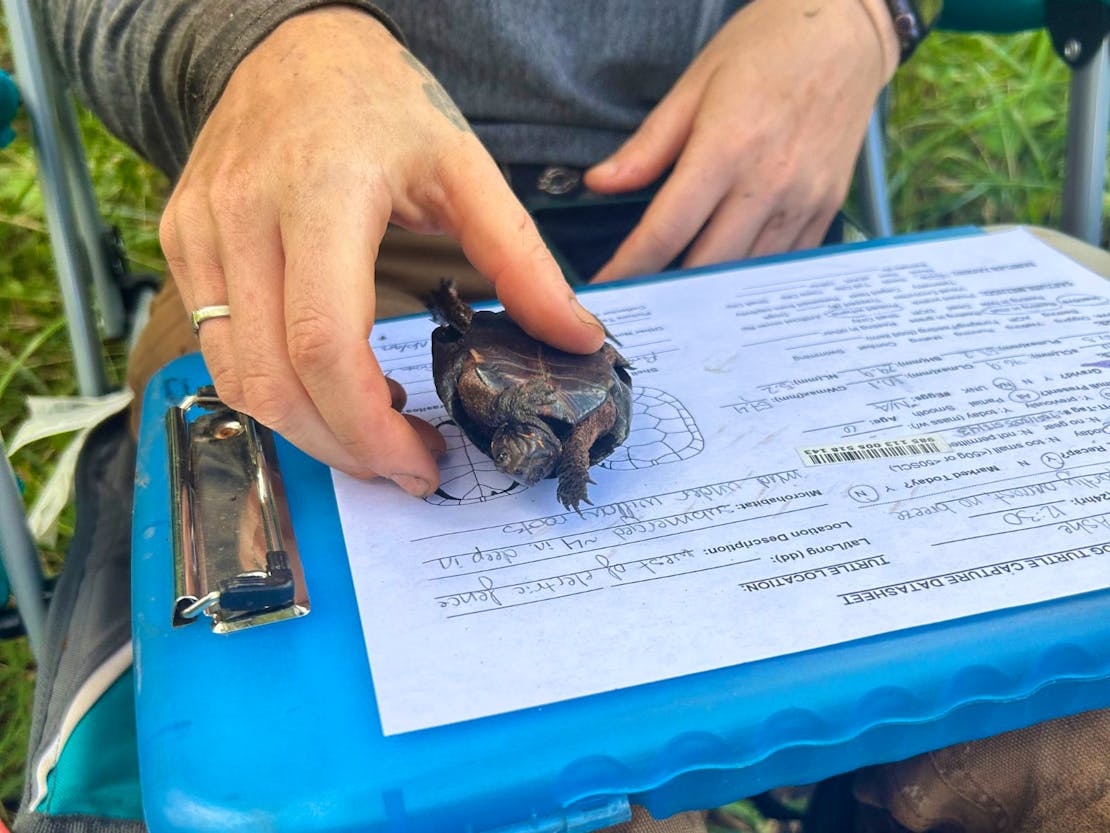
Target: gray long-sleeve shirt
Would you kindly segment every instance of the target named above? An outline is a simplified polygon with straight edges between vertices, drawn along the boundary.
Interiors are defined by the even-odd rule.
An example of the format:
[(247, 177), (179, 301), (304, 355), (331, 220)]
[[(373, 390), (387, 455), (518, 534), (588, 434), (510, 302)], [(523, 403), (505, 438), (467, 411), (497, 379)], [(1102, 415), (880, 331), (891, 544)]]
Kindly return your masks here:
[[(653, 107), (722, 23), (743, 3), (737, 0), (476, 0), (344, 0), (386, 20), (449, 91), (494, 157), (502, 162), (591, 164), (613, 151)], [(282, 21), (294, 15), (338, 0), (36, 0), (52, 49), (79, 96), (114, 132), (173, 177), (181, 171), (195, 137), (239, 61)]]

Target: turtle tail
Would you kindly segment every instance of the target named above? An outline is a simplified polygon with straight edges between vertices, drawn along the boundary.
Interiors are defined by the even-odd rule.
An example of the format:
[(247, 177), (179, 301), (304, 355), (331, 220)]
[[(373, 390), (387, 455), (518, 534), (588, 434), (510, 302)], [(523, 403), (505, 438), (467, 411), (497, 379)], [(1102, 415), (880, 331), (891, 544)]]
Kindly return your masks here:
[(437, 324), (450, 327), (463, 334), (469, 330), (474, 312), (472, 308), (459, 297), (454, 280), (450, 278), (442, 278), (438, 289), (430, 295), (427, 301), (427, 306)]

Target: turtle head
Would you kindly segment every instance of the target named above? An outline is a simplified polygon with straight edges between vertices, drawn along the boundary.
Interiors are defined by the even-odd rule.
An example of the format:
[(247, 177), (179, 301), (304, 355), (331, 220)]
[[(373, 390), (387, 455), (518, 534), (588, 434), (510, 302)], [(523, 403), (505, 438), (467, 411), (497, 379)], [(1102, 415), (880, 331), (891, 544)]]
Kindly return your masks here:
[(530, 486), (553, 473), (561, 451), (561, 442), (550, 428), (542, 422), (510, 422), (497, 428), (491, 440), (491, 454), (496, 468)]

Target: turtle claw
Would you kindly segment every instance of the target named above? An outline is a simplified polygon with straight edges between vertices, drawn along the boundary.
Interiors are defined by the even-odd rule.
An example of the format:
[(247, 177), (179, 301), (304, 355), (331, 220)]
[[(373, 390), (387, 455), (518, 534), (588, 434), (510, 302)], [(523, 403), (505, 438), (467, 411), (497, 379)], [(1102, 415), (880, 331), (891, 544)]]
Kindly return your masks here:
[[(571, 509), (580, 517), (584, 518), (583, 512), (580, 507), (579, 502), (574, 502), (573, 505), (569, 504), (564, 504), (566, 508)], [(592, 506), (592, 502), (588, 500), (583, 499), (582, 503), (584, 502)]]
[[(559, 501), (566, 509), (575, 511), (577, 514), (581, 515), (580, 503), (585, 499), (579, 498), (567, 497), (560, 495), (558, 497)], [(589, 503), (588, 499), (586, 502)]]
[(563, 506), (576, 512), (581, 515), (580, 503), (585, 503), (593, 507), (593, 502), (588, 498), (586, 484), (592, 481), (586, 476), (560, 476), (557, 491), (557, 498)]

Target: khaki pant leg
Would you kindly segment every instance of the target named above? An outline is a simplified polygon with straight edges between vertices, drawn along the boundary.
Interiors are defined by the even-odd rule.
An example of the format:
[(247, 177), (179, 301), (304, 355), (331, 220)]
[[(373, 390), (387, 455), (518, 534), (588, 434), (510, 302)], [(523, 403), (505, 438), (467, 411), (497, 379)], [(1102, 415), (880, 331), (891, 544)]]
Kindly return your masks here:
[(661, 820), (655, 820), (643, 807), (632, 805), (632, 820), (605, 829), (607, 833), (707, 833), (707, 813), (702, 811), (692, 811), (680, 813)]
[(175, 358), (198, 350), (199, 346), (196, 338), (192, 332), (190, 320), (174, 281), (167, 277), (159, 291), (150, 304), (148, 320), (136, 340), (128, 362), (126, 377), (127, 384), (135, 394), (129, 414), (129, 425), (132, 436), (137, 437), (140, 423), (142, 399), (148, 381), (162, 367)]
[(381, 319), (426, 312), (426, 300), (445, 277), (454, 279), (462, 297), (471, 301), (488, 299), (494, 297), (491, 284), (476, 271), (466, 259), (458, 243), (450, 237), (422, 235), (390, 227), (382, 242), (376, 265), (376, 319)]
[(922, 833), (1108, 833), (1110, 825), (1110, 710), (1099, 710), (1058, 719), (973, 742), (959, 744), (897, 763), (864, 769), (855, 775), (853, 791), (861, 806), (856, 830), (868, 833), (892, 833), (904, 830)]

